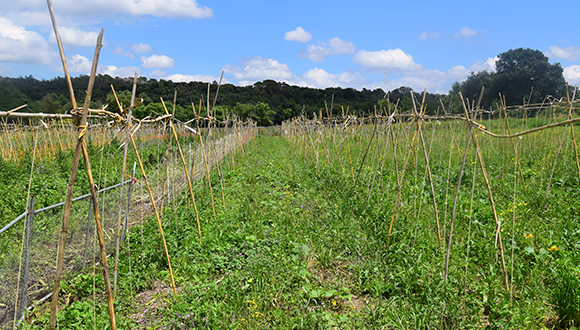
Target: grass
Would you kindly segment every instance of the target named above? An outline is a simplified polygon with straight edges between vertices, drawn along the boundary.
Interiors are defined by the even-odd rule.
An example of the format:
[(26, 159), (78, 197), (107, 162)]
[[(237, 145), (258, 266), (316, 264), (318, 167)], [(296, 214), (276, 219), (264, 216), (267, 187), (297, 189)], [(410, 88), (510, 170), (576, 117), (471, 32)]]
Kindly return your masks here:
[[(474, 154), (470, 153), (459, 196), (448, 282), (443, 280), (445, 238), (439, 244), (422, 153), (412, 151), (392, 235), (387, 234), (397, 189), (395, 165), (391, 157), (386, 157), (371, 198), (366, 200), (379, 155), (371, 153), (363, 169), (353, 197), (349, 195), (353, 184), (347, 153), (349, 149), (355, 174), (373, 129), (363, 126), (350, 135), (350, 149), (339, 148), (341, 133), (329, 130), (320, 138), (263, 136), (246, 146), (246, 153), (236, 155), (236, 171), (224, 169), (226, 208), (216, 204), (217, 220), (213, 220), (207, 184), (195, 190), (202, 226), (202, 245), (197, 240), (197, 227), (192, 207), (186, 208), (187, 192), (165, 209), (163, 223), (179, 293), (173, 296), (167, 266), (155, 220), (151, 218), (132, 230), (122, 252), (116, 309), (118, 328), (167, 329), (207, 328), (212, 329), (528, 329), (569, 327), (578, 322), (578, 265), (580, 261), (579, 186), (569, 144), (557, 170), (548, 202), (543, 198), (554, 155), (553, 144), (560, 135), (553, 130), (519, 140), (527, 188), (524, 193), (511, 155), (506, 164), (503, 157), (509, 145), (479, 136), (498, 209), (512, 290), (505, 291), (495, 243), (495, 226), (487, 194)], [(59, 323), (61, 328), (107, 329), (108, 320), (101, 275), (97, 267), (95, 276), (80, 276), (63, 289)], [(447, 235), (453, 192), (457, 183), (465, 131), (454, 125), (454, 143), (448, 130), (442, 154), (439, 149), (442, 127), (425, 124), (425, 137), (433, 137), (431, 158), (443, 237)], [(397, 125), (399, 174), (413, 134), (413, 126)], [(45, 307), (36, 309), (24, 329), (45, 328), (48, 320)], [(373, 143), (370, 150), (385, 150), (385, 155), (393, 155), (393, 146)], [(213, 174), (214, 195), (219, 187), (219, 179)], [(386, 134), (378, 133), (378, 141), (384, 142)]]

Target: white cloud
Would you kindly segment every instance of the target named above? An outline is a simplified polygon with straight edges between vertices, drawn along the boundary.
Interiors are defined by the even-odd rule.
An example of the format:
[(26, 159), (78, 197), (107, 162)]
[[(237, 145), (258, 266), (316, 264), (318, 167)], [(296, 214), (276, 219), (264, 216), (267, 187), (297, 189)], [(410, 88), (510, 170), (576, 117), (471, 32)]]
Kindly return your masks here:
[(459, 32), (456, 33), (455, 32), (454, 37), (458, 38), (462, 38), (463, 37), (467, 39), (468, 38), (477, 35), (477, 33), (475, 30), (468, 27), (462, 27)]
[(421, 68), (420, 64), (415, 63), (412, 56), (407, 54), (399, 48), (393, 49), (370, 52), (365, 50), (361, 50), (353, 57), (353, 61), (361, 66), (366, 70), (371, 71), (382, 71), (382, 68), (390, 69), (416, 70)]
[(439, 37), (439, 33), (437, 32), (433, 33), (429, 32), (423, 32), (419, 35), (419, 39), (422, 40), (426, 40), (430, 38), (437, 38)]
[(165, 55), (152, 55), (148, 57), (144, 56), (141, 57), (142, 65), (143, 68), (163, 68), (161, 69), (172, 68), (174, 65), (174, 60), (171, 58)]
[(250, 58), (244, 58), (239, 61), (240, 65), (245, 66), (242, 68), (230, 65), (225, 65), (222, 69), (225, 73), (232, 74), (236, 80), (255, 80), (255, 81), (267, 79), (275, 79), (279, 80), (290, 79), (293, 77), (293, 73), (286, 64), (281, 63), (274, 59), (267, 59), (258, 56)]
[(495, 71), (496, 69), (496, 64), (499, 59), (498, 55), (493, 58), (488, 58), (485, 63), (490, 67), (491, 71)]
[(340, 87), (347, 87), (360, 88), (371, 84), (370, 80), (364, 77), (359, 73), (344, 72), (337, 74), (332, 74), (320, 68), (314, 68), (301, 75), (295, 77), (294, 81), (299, 85), (317, 88)]
[(407, 86), (412, 88), (416, 91), (422, 91), (425, 87), (429, 92), (436, 93), (447, 93), (449, 90), (445, 90), (445, 86), (449, 86), (454, 81), (462, 81), (468, 76), (470, 72), (477, 72), (485, 70), (490, 71), (495, 71), (495, 63), (498, 59), (497, 55), (496, 57), (485, 60), (479, 60), (474, 63), (468, 68), (461, 65), (457, 65), (446, 71), (428, 69), (421, 67), (416, 70), (402, 70), (402, 76), (389, 82), (389, 86), (393, 89), (402, 86)]
[(308, 42), (312, 39), (312, 35), (311, 33), (306, 31), (300, 26), (295, 29), (296, 30), (289, 31), (285, 33), (285, 40), (288, 41)]
[(545, 52), (545, 55), (550, 58), (554, 58), (563, 59), (571, 61), (576, 61), (577, 57), (580, 56), (580, 47), (576, 47), (572, 46), (564, 48), (562, 48), (555, 46), (550, 46), (548, 51)]
[(338, 36), (325, 42), (321, 42), (320, 45), (308, 45), (308, 49), (304, 50), (299, 53), (299, 57), (304, 57), (316, 62), (321, 62), (325, 61), (326, 57), (329, 56), (351, 54), (356, 52), (356, 48), (351, 41), (341, 40)]
[(92, 65), (92, 62), (87, 58), (81, 55), (77, 54), (68, 59), (67, 60), (67, 65), (70, 72), (79, 73), (90, 73)]
[[(151, 53), (155, 52), (153, 48), (148, 44), (138, 43), (140, 44), (132, 43), (126, 43), (121, 46), (118, 46), (112, 50), (112, 53), (131, 59), (135, 57), (134, 53), (141, 54)], [(131, 51), (125, 49), (124, 47), (131, 49)]]
[[(126, 20), (128, 17), (139, 18), (143, 16), (151, 16), (161, 18), (189, 18), (202, 19), (214, 17), (213, 10), (206, 6), (200, 5), (197, 0), (85, 0), (81, 1), (75, 0), (54, 0), (53, 5), (59, 26), (85, 26), (91, 24), (99, 24), (106, 19), (118, 22)], [(19, 25), (26, 26), (41, 26), (48, 27), (52, 25), (46, 6), (46, 1), (40, 0), (18, 0), (16, 1), (1, 1), (2, 16), (8, 17)]]
[(494, 72), (496, 67), (496, 62), (500, 59), (498, 58), (500, 57), (496, 56), (493, 58), (489, 57), (487, 60), (483, 61), (484, 60), (479, 60), (474, 63), (470, 66), (469, 71), (476, 72), (487, 70), (486, 71)]
[(461, 65), (456, 65), (458, 66), (454, 66), (445, 73), (445, 77), (455, 79), (459, 79), (463, 78), (467, 75), (469, 71), (465, 67)]
[(163, 70), (154, 70), (147, 76), (155, 78), (165, 79), (168, 75), (167, 71)]
[(450, 82), (466, 76), (468, 72), (463, 66), (456, 66), (451, 69), (446, 71), (436, 70), (421, 70), (414, 72), (409, 72), (399, 78), (389, 81), (389, 85), (392, 90), (402, 86), (410, 87), (415, 91), (422, 91), (426, 88), (431, 93), (438, 93), (440, 94), (449, 92), (442, 86), (447, 86)]
[[(56, 12), (60, 15), (66, 16), (87, 17), (98, 17), (116, 15), (124, 15), (141, 16), (148, 15), (156, 17), (177, 18), (196, 18), (200, 19), (213, 17), (213, 10), (206, 6), (202, 6), (195, 0), (87, 0), (83, 1), (71, 0), (60, 0), (53, 2), (53, 6)], [(41, 11), (46, 11), (46, 2), (38, 0), (32, 1), (13, 1), (17, 3), (7, 8), (5, 12), (15, 11), (16, 12), (29, 11), (34, 12)]]
[(36, 32), (31, 31), (27, 31), (24, 27), (16, 25), (8, 19), (0, 17), (0, 62), (16, 62), (30, 64), (54, 64), (57, 60), (57, 54), (51, 48), (48, 42)]
[[(174, 74), (164, 77), (164, 79), (173, 81), (174, 82), (207, 82), (211, 83), (215, 81), (219, 83), (219, 77), (215, 77), (210, 75), (191, 75), (177, 74)], [(226, 79), (222, 79), (222, 84), (225, 84), (230, 82)]]
[(129, 51), (125, 51), (123, 47), (122, 46), (118, 46), (111, 51), (112, 53), (118, 55), (131, 59), (132, 59), (136, 56), (131, 52)]
[(4, 63), (0, 63), (0, 75), (7, 75), (12, 74), (16, 71), (11, 67), (9, 66), (5, 66)]
[(432, 79), (426, 77), (412, 76), (404, 76), (404, 77), (390, 81), (389, 84), (390, 88), (393, 90), (403, 86), (407, 87), (411, 87), (415, 92), (422, 92), (426, 87), (428, 92), (433, 93), (443, 93), (445, 92), (440, 90), (441, 87), (439, 82)]
[(134, 43), (130, 43), (126, 45), (136, 53), (138, 54), (147, 53), (153, 53), (154, 51), (152, 47), (148, 44), (139, 43), (139, 44)]
[(563, 73), (565, 79), (566, 79), (569, 84), (573, 84), (576, 85), (580, 84), (580, 65), (571, 65), (571, 66), (564, 68)]
[[(99, 32), (86, 32), (74, 27), (72, 28), (63, 27), (59, 27), (59, 33), (63, 44), (68, 45), (78, 46), (85, 47), (95, 47), (97, 40)], [(51, 43), (56, 44), (56, 40), (55, 36), (54, 31), (52, 31), (49, 39)]]
[[(260, 57), (253, 57), (240, 60), (241, 67), (226, 65), (221, 69), (227, 74), (231, 74), (236, 81), (238, 85), (245, 86), (254, 84), (255, 82), (270, 79), (296, 85), (318, 88), (337, 87), (339, 86), (346, 87), (360, 88), (369, 86), (373, 83), (359, 73), (345, 72), (337, 74), (331, 74), (322, 69), (318, 68), (311, 69), (301, 75), (295, 75), (286, 64), (281, 63), (274, 59), (267, 59)], [(211, 81), (217, 81), (218, 79), (211, 77)], [(210, 81), (210, 78), (202, 81)]]
[(99, 66), (99, 73), (106, 74), (107, 74), (113, 77), (123, 77), (121, 78), (129, 77), (133, 77), (136, 71), (138, 75), (142, 75), (142, 70), (138, 67), (133, 66), (123, 67), (117, 67), (113, 65), (105, 65), (103, 66)]
[[(23, 8), (18, 9), (20, 10), (11, 11), (5, 10), (3, 17), (10, 17), (11, 20), (17, 24), (24, 26), (50, 26), (51, 22), (48, 12), (46, 9), (46, 2), (44, 2), (44, 7), (41, 6), (37, 9), (40, 11), (30, 11), (31, 7)], [(20, 1), (13, 1), (18, 3)], [(60, 20), (58, 21), (62, 24)]]

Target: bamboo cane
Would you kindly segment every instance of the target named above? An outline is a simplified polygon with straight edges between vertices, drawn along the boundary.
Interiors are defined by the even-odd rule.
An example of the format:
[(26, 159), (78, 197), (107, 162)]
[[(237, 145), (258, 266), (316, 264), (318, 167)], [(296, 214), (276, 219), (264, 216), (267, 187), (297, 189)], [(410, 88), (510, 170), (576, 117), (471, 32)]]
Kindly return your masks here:
[[(192, 188), (191, 178), (189, 174), (185, 160), (178, 138), (176, 131), (173, 125), (173, 121), (171, 119), (170, 124), (178, 149), (184, 168), (188, 184), (191, 199), (193, 203), (196, 216), (197, 225), (198, 229), (198, 237), (201, 245), (201, 232), (199, 218), (196, 204), (195, 199)], [(163, 105), (166, 115), (168, 112), (162, 98), (161, 97), (161, 102)]]
[[(565, 124), (561, 139), (559, 141), (559, 145), (557, 150), (552, 168), (549, 179), (547, 185), (547, 187), (545, 195), (545, 202), (544, 207), (547, 207), (548, 203), (548, 197), (553, 177), (556, 167), (559, 156), (561, 152), (568, 124)], [(571, 115), (571, 111), (570, 111), (567, 119), (569, 120)], [(554, 113), (554, 117), (555, 119), (555, 115)]]
[(156, 206), (155, 201), (143, 166), (138, 150), (133, 137), (129, 135), (134, 150), (145, 182), (146, 184), (151, 201), (156, 217), (158, 223), (158, 227), (162, 239), (170, 273), (174, 294), (177, 294), (176, 289), (173, 272), (169, 255), (167, 245), (163, 231), (162, 225), (159, 213)]
[[(202, 152), (206, 170), (206, 174), (209, 187), (211, 200), (212, 208), (212, 212), (214, 220), (215, 221), (216, 220), (215, 209), (213, 191), (212, 187), (211, 182), (209, 167), (208, 160), (206, 154), (202, 136), (203, 135), (199, 134), (200, 143), (202, 148)], [(200, 101), (200, 110), (198, 115), (197, 113), (197, 128), (198, 132), (200, 132), (199, 127), (199, 121), (202, 107), (201, 100)], [(194, 115), (195, 113), (195, 108), (194, 110)]]
[[(490, 201), (496, 226), (496, 237), (498, 241), (499, 245), (499, 249), (501, 260), (502, 269), (504, 274), (505, 289), (509, 291), (509, 279), (507, 269), (505, 265), (505, 260), (504, 256), (503, 245), (501, 237), (501, 224), (498, 218), (494, 200), (485, 166), (478, 143), (476, 134), (473, 134), (472, 137), (476, 152), (488, 192), (488, 196)], [(469, 119), (467, 109), (465, 106), (461, 92), (460, 91), (459, 95), (462, 100), (463, 104), (464, 111), (467, 119), (468, 117)]]
[[(422, 121), (420, 117), (417, 120), (417, 127), (422, 145), (422, 147), (426, 163), (426, 167), (430, 184), (431, 191), (434, 210), (436, 221), (438, 241), (440, 245), (441, 242), (440, 227), (436, 199), (431, 171), (429, 163), (429, 156), (428, 156), (424, 138), (421, 125)], [(419, 116), (423, 115), (425, 108), (424, 109), (425, 103), (425, 99), (427, 92), (426, 87), (425, 89), (422, 102), (420, 111), (418, 113), (413, 96), (413, 104), (415, 111), (416, 115)], [(412, 90), (411, 92), (412, 96), (413, 94)]]
[[(577, 145), (575, 137), (574, 125), (571, 125), (571, 132), (574, 150), (575, 154), (575, 158), (578, 174), (579, 182), (580, 180), (580, 166), (578, 154)], [(574, 91), (571, 102), (570, 99), (568, 88), (567, 91), (567, 98), (569, 106), (569, 112), (568, 117), (572, 118), (572, 112), (573, 104), (575, 97), (577, 89), (577, 87), (575, 87)]]
[[(219, 87), (221, 84), (221, 77), (220, 80), (220, 84), (218, 84), (218, 89), (217, 89), (213, 104), (212, 111), (213, 116), (208, 114), (209, 119), (208, 124), (208, 135), (211, 144), (211, 148), (213, 152), (213, 156), (217, 166), (218, 177), (220, 181), (220, 189), (222, 200), (222, 206), (224, 207), (226, 206), (225, 201), (224, 189), (223, 178), (221, 167), (221, 157), (218, 157), (215, 144), (215, 139), (212, 133), (212, 122), (217, 120), (215, 112), (215, 105), (219, 91)], [(223, 76), (223, 70), (222, 72), (222, 78)], [(209, 114), (209, 107), (208, 112)], [(209, 90), (209, 84), (208, 87)]]
[(389, 228), (388, 236), (389, 240), (387, 245), (388, 247), (390, 243), (390, 239), (394, 222), (395, 217), (397, 208), (401, 195), (404, 177), (410, 158), (415, 145), (415, 141), (417, 136), (417, 130), (416, 128), (409, 148), (409, 150), (405, 162), (400, 179), (398, 186), (398, 190), (394, 205), (393, 206), (393, 212)]
[(363, 167), (369, 150), (373, 139), (377, 129), (378, 123), (378, 118), (377, 120), (375, 116), (375, 122), (373, 131), (361, 163), (358, 172), (357, 170), (357, 175), (353, 185), (353, 187), (351, 191), (350, 196), (351, 198), (354, 194), (354, 193), (360, 174)]
[[(99, 237), (99, 242), (101, 249), (101, 256), (106, 289), (110, 322), (112, 330), (116, 330), (115, 316), (107, 264), (106, 261), (106, 253), (104, 245), (102, 228), (100, 224), (100, 219), (98, 211), (98, 202), (90, 167), (90, 163), (83, 138), (86, 131), (86, 124), (90, 101), (102, 42), (103, 29), (97, 38), (97, 45), (95, 51), (92, 68), (83, 109), (82, 116), (78, 124), (78, 129), (79, 135), (73, 159), (73, 165), (67, 189), (66, 199), (63, 217), (63, 222), (57, 260), (57, 268), (51, 306), (51, 313), (49, 323), (49, 329), (54, 329), (57, 309), (60, 278), (62, 272), (70, 211), (72, 202), (72, 195), (81, 151), (82, 151), (84, 159), (95, 211), (95, 215)], [(51, 1), (47, 0), (47, 2), (61, 56), (62, 61), (69, 88), (73, 108), (77, 108), (68, 70), (53, 11)]]
[[(522, 169), (521, 168), (519, 158), (514, 141), (513, 139), (510, 139), (511, 144), (514, 151), (515, 159), (518, 168), (524, 191), (524, 194), (526, 191), (526, 187)], [(502, 99), (502, 95), (500, 93), (500, 100), (502, 105), (502, 109), (504, 112), (505, 125), (507, 129), (508, 134), (511, 135), (511, 130), (508, 122), (507, 115), (505, 98), (505, 94)]]
[(454, 223), (456, 211), (458, 197), (464, 171), (466, 160), (467, 155), (470, 143), (473, 132), (473, 127), (470, 125), (469, 129), (465, 147), (464, 149), (462, 161), (456, 189), (455, 196), (453, 203), (451, 218), (450, 223), (446, 256), (445, 260), (444, 279), (447, 282), (448, 274), (448, 268), (450, 255), (450, 251), (452, 242), (453, 234)]
[[(119, 191), (119, 199), (117, 217), (116, 239), (115, 252), (115, 259), (113, 279), (113, 298), (116, 298), (117, 286), (118, 263), (121, 233), (121, 223), (122, 207), (124, 187), (124, 177), (126, 174), (126, 162), (128, 149), (131, 121), (132, 109), (135, 103), (135, 99), (137, 80), (137, 73), (135, 73), (130, 106), (127, 110), (127, 123), (125, 127), (126, 136), (123, 151), (123, 155), (121, 175), (121, 185)], [(114, 94), (118, 106), (120, 110), (122, 109), (116, 94)]]

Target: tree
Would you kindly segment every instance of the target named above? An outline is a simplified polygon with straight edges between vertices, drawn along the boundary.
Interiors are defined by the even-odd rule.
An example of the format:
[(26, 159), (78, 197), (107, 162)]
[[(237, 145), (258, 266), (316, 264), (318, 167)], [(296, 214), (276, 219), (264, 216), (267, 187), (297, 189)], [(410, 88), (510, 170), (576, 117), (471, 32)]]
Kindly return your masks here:
[[(547, 94), (556, 97), (563, 95), (566, 83), (563, 74), (563, 70), (560, 63), (550, 64), (547, 57), (540, 51), (527, 48), (519, 48), (514, 50), (510, 50), (499, 55), (499, 59), (496, 63), (496, 77), (495, 82), (497, 91), (505, 95), (507, 105), (523, 104), (524, 100), (531, 103), (540, 103)], [(529, 101), (527, 100), (533, 87), (533, 92)]]
[(47, 113), (53, 113), (51, 114), (62, 113), (61, 104), (59, 101), (59, 97), (54, 93), (50, 93), (52, 94), (46, 94), (40, 101), (40, 105), (39, 105), (42, 112)]
[[(125, 108), (130, 106), (131, 94), (131, 92), (127, 90), (123, 90), (125, 91), (119, 91), (114, 94), (116, 94), (120, 104)], [(119, 112), (119, 107), (115, 98), (115, 95), (111, 92), (106, 95), (105, 104), (108, 104), (107, 110), (114, 112)]]
[(471, 72), (465, 81), (461, 83), (457, 82), (452, 85), (452, 91), (449, 93), (454, 96), (456, 108), (459, 108), (459, 113), (463, 113), (463, 111), (458, 93), (461, 92), (464, 100), (470, 104), (478, 101), (481, 93), (482, 86), (486, 87), (485, 88), (480, 105), (482, 108), (486, 108), (493, 104), (493, 102), (498, 100), (499, 96), (495, 84), (496, 73), (484, 70), (476, 73)]
[(256, 123), (260, 126), (269, 126), (274, 124), (273, 121), (273, 117), (276, 113), (271, 109), (267, 103), (262, 102), (258, 102), (254, 107), (252, 115), (252, 118), (258, 122)]
[(563, 69), (559, 63), (550, 64), (547, 57), (540, 51), (527, 48), (518, 48), (499, 54), (495, 72), (481, 71), (476, 73), (471, 72), (465, 81), (458, 83), (454, 83), (450, 94), (454, 95), (461, 91), (464, 97), (477, 102), (482, 86), (486, 86), (480, 107), (487, 108), (499, 99), (500, 92), (505, 97), (507, 105), (521, 105), (525, 103), (540, 103), (548, 95), (559, 97), (563, 96), (566, 84), (563, 74)]

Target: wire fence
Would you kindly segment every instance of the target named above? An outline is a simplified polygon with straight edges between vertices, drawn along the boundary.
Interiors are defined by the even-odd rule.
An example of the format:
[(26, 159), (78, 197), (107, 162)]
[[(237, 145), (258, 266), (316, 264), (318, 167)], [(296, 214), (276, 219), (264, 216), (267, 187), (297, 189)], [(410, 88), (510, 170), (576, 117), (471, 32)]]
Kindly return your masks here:
[[(59, 237), (61, 233), (64, 202), (46, 206), (35, 203), (35, 196), (31, 196), (23, 213), (13, 219), (1, 219), (0, 224), (6, 224), (0, 231), (0, 328), (9, 327), (13, 320), (17, 322), (24, 317), (26, 308), (30, 309), (40, 302), (49, 298), (53, 288)], [(139, 149), (152, 151), (141, 156), (149, 163), (147, 176), (156, 204), (161, 207), (175, 200), (187, 186), (187, 180), (180, 155), (177, 150), (175, 141), (170, 142), (166, 123), (157, 123), (142, 127), (134, 134)], [(225, 128), (200, 129), (199, 135), (203, 140), (204, 145), (186, 129), (185, 125), (176, 125), (177, 134), (182, 139), (181, 146), (193, 180), (200, 181), (213, 169), (223, 166), (236, 166), (228, 163), (235, 153), (243, 150), (243, 146), (257, 134), (257, 129), (252, 122), (235, 124)], [(129, 187), (120, 201), (119, 190), (121, 183), (99, 190), (98, 195), (99, 206), (107, 254), (115, 251), (117, 221), (120, 209), (123, 226), (121, 242), (124, 238), (126, 230), (141, 222), (143, 217), (153, 212), (152, 205), (146, 186), (141, 183), (141, 173), (135, 174), (135, 162), (131, 175), (125, 174), (123, 184)], [(90, 194), (76, 197), (73, 201), (67, 236), (64, 262), (65, 280), (97, 260), (100, 250), (96, 242), (96, 232)], [(11, 134), (6, 125), (0, 142), (18, 144), (24, 150), (36, 150), (38, 155), (53, 156), (48, 148), (42, 153), (31, 147), (40, 141), (49, 146), (48, 139), (63, 141), (67, 135), (58, 136), (57, 130), (67, 131), (67, 127), (47, 128), (47, 133), (40, 127), (16, 127), (21, 133)], [(118, 166), (114, 164), (109, 165), (109, 159), (122, 152), (122, 148), (110, 148), (111, 143), (119, 138), (120, 133), (94, 124), (94, 130), (87, 134), (100, 147), (99, 174), (104, 166)], [(3, 157), (19, 157), (18, 153), (4, 150)], [(64, 151), (73, 143), (63, 146)], [(35, 174), (33, 170), (31, 180), (35, 180)], [(112, 181), (101, 177), (102, 182)], [(84, 186), (77, 180), (76, 186)]]

